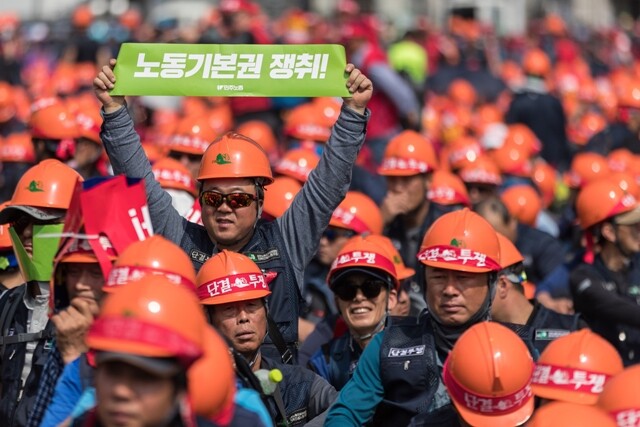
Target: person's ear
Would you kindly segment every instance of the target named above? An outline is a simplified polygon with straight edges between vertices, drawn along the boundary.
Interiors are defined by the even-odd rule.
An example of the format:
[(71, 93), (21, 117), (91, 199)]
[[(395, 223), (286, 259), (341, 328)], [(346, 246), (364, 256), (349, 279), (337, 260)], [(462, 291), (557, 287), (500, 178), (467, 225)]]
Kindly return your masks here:
[(601, 234), (604, 238), (604, 239), (613, 243), (617, 242), (617, 236), (616, 234), (615, 227), (610, 223), (607, 222), (602, 225), (601, 230)]
[(392, 310), (396, 307), (397, 303), (397, 292), (394, 288), (389, 291), (388, 300), (388, 310)]
[(505, 275), (499, 275), (498, 278), (496, 288), (496, 296), (504, 300), (507, 296), (509, 291), (509, 286), (510, 284), (508, 279), (507, 279)]

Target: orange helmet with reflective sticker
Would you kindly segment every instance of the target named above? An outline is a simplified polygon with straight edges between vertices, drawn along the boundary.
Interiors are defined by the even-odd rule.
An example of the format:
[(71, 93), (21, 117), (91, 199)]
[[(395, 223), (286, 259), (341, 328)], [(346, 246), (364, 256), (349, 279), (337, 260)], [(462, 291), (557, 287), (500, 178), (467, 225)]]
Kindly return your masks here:
[(196, 275), (191, 261), (185, 252), (174, 243), (159, 235), (154, 235), (144, 240), (131, 243), (117, 258), (103, 289), (108, 292), (118, 290), (126, 284), (140, 280), (144, 277), (149, 276), (163, 275), (173, 283), (189, 289), (195, 289)]
[(485, 184), (499, 186), (502, 182), (500, 170), (494, 161), (488, 155), (480, 155), (474, 162), (470, 163), (461, 169), (458, 174), (463, 181), (468, 184)]
[(199, 155), (203, 154), (207, 148), (214, 140), (218, 134), (211, 126), (207, 116), (203, 115), (194, 117), (186, 117), (179, 121), (174, 132), (174, 136), (170, 139), (169, 146), (169, 150), (183, 153)]
[(259, 179), (261, 185), (267, 185), (273, 183), (273, 177), (268, 157), (263, 148), (256, 142), (240, 134), (229, 132), (213, 141), (204, 153), (197, 179), (201, 181), (208, 179), (225, 178), (248, 178)]
[(443, 370), (443, 381), (454, 405), (462, 418), (470, 425), (480, 427), (521, 425), (528, 420), (534, 410), (534, 401), (531, 389), (531, 382), (535, 364), (532, 357), (523, 341), (515, 332), (496, 322), (480, 322), (470, 327), (459, 337), (445, 362)]
[(580, 188), (589, 183), (606, 176), (611, 172), (606, 158), (599, 154), (591, 152), (583, 152), (575, 155), (572, 161), (570, 170), (565, 177), (565, 182), (572, 188)]
[[(640, 365), (634, 365), (626, 368), (621, 372), (612, 377), (605, 385), (601, 393), (598, 398), (597, 406), (605, 411), (617, 421), (619, 426), (629, 425), (630, 426), (637, 426), (640, 419)], [(629, 424), (624, 423), (628, 421), (634, 421)]]
[(180, 162), (171, 158), (165, 158), (157, 161), (152, 165), (152, 170), (156, 179), (162, 188), (167, 189), (172, 189), (181, 190), (190, 193), (192, 196), (197, 197), (196, 183), (188, 169)]
[(197, 293), (201, 303), (205, 305), (216, 305), (262, 298), (266, 297), (271, 294), (265, 275), (255, 262), (245, 255), (227, 250), (223, 250), (207, 260), (198, 273), (196, 281), (198, 286)]
[(552, 402), (542, 406), (536, 410), (531, 420), (527, 423), (527, 427), (555, 427), (559, 426), (568, 427), (615, 427), (625, 425), (616, 423), (613, 418), (598, 407), (565, 402)]
[(319, 113), (318, 107), (310, 103), (306, 103), (298, 106), (291, 110), (285, 119), (284, 130), (284, 134), (289, 137), (295, 138), (301, 140), (310, 140), (320, 142), (327, 142), (331, 133), (331, 128), (328, 124), (327, 119), (324, 115)]
[(438, 168), (438, 164), (435, 152), (431, 142), (415, 131), (410, 130), (406, 130), (391, 139), (386, 147), (382, 164), (378, 169), (378, 174), (386, 176), (407, 176), (430, 172), (434, 171)]
[(620, 149), (613, 150), (607, 155), (607, 159), (609, 167), (612, 171), (617, 172), (622, 172), (627, 170), (633, 163), (636, 159), (638, 157), (629, 150), (625, 148), (618, 148)]
[(359, 234), (368, 233), (377, 234), (381, 234), (383, 229), (383, 222), (382, 215), (378, 206), (371, 198), (362, 193), (354, 191), (348, 191), (344, 199), (332, 214), (329, 225), (346, 229), (351, 230)]
[(576, 211), (580, 226), (584, 230), (615, 216), (625, 214), (634, 215), (638, 208), (638, 202), (634, 195), (621, 189), (618, 183), (609, 179), (603, 179), (586, 185), (578, 194), (576, 201)]
[(204, 314), (193, 292), (176, 286), (162, 276), (147, 276), (133, 286), (127, 286), (106, 297), (99, 316), (92, 325), (87, 335), (86, 342), (91, 349), (103, 352), (122, 353), (139, 356), (164, 358), (168, 357), (177, 358), (186, 368), (203, 354), (203, 337), (207, 324)]
[(274, 171), (279, 174), (291, 177), (302, 183), (306, 182), (309, 175), (319, 162), (320, 158), (316, 152), (305, 148), (299, 148), (297, 149), (292, 149), (286, 152), (278, 164), (275, 166)]
[(30, 134), (26, 133), (13, 133), (6, 137), (0, 144), (0, 161), (5, 162), (14, 162), (35, 163), (35, 151)]
[(470, 199), (466, 188), (462, 180), (456, 175), (450, 172), (444, 171), (436, 171), (433, 175), (430, 187), (427, 193), (427, 198), (432, 202), (447, 206), (452, 205), (460, 205), (470, 206)]
[(611, 377), (621, 372), (624, 368), (622, 360), (616, 348), (599, 335), (587, 329), (583, 329), (555, 339), (551, 342), (540, 355), (535, 371), (532, 387), (535, 394), (543, 398), (587, 405), (594, 405), (597, 401), (602, 388)]
[(504, 146), (514, 146), (521, 147), (523, 151), (529, 155), (527, 156), (533, 156), (537, 154), (541, 151), (541, 144), (534, 132), (524, 124), (516, 123), (508, 126), (507, 134), (504, 141)]
[(422, 264), (437, 268), (480, 273), (501, 270), (500, 263), (500, 248), (496, 232), (491, 225), (483, 217), (465, 207), (464, 209), (444, 214), (434, 222), (425, 234), (418, 254), (418, 258)]
[(380, 244), (377, 239), (370, 239), (369, 235), (366, 236), (358, 235), (349, 239), (340, 251), (333, 262), (327, 278), (327, 282), (331, 288), (346, 274), (348, 268), (350, 271), (364, 269), (367, 271), (371, 271), (383, 274), (380, 278), (389, 278), (394, 288), (398, 290), (399, 282), (392, 256), (384, 246)]
[(511, 145), (510, 146), (504, 145), (501, 147), (491, 152), (491, 156), (501, 171), (505, 174), (522, 177), (530, 177), (532, 169), (532, 166), (529, 155), (522, 147)]
[(46, 98), (35, 102), (32, 107), (32, 114), (29, 123), (29, 127), (33, 138), (59, 140), (77, 138), (80, 134), (75, 118), (63, 103), (54, 98)]

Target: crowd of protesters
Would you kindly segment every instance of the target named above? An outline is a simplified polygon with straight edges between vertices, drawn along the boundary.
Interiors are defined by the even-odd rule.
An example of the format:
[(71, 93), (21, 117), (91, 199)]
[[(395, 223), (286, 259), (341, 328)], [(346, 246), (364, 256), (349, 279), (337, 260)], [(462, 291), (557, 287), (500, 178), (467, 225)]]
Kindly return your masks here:
[[(341, 0), (328, 18), (293, 8), (272, 19), (250, 0), (223, 0), (195, 24), (184, 27), (179, 20), (152, 21), (135, 8), (116, 16), (95, 16), (88, 5), (77, 6), (64, 21), (53, 24), (23, 22), (13, 13), (0, 13), (0, 422), (4, 426), (297, 426), (640, 426), (640, 256), (640, 25), (591, 30), (552, 14), (529, 20), (521, 35), (503, 36), (474, 18), (454, 13), (439, 28), (422, 16), (403, 34), (378, 16), (362, 12), (354, 0)], [(346, 49), (346, 98), (113, 96), (119, 47), (123, 42), (227, 44), (342, 44)]]

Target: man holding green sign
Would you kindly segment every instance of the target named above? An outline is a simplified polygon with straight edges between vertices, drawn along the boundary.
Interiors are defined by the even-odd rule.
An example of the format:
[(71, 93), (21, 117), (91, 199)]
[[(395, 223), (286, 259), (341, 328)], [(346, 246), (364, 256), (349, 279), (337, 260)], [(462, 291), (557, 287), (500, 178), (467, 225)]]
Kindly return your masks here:
[[(366, 107), (373, 90), (371, 81), (350, 63), (344, 69), (348, 78), (341, 77), (340, 87), (332, 86), (329, 95), (342, 91), (347, 92), (339, 118), (334, 126), (320, 162), (283, 216), (270, 223), (260, 220), (265, 191), (273, 180), (267, 155), (253, 140), (232, 132), (217, 138), (208, 148), (203, 157), (198, 178), (201, 185), (200, 198), (204, 227), (185, 221), (172, 206), (169, 194), (163, 191), (155, 179), (126, 108), (124, 96), (113, 96), (111, 92), (116, 86), (118, 70), (115, 59), (105, 66), (94, 81), (95, 94), (104, 106), (104, 122), (101, 136), (115, 172), (145, 179), (148, 203), (154, 230), (180, 245), (191, 258), (196, 271), (212, 255), (223, 249), (245, 253), (265, 271), (272, 293), (269, 303), (269, 314), (272, 319), (263, 352), (289, 362), (296, 357), (302, 280), (304, 269), (316, 250), (322, 233), (328, 224), (332, 213), (344, 197), (349, 187), (353, 165), (364, 140), (367, 122), (370, 114)], [(220, 83), (214, 79), (208, 84), (216, 86)], [(300, 94), (288, 92), (292, 96)]]

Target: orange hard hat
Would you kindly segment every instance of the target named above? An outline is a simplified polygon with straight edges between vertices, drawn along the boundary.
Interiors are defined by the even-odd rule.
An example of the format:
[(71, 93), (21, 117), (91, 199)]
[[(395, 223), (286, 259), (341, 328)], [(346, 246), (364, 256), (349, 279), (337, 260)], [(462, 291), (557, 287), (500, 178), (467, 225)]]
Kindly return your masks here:
[(2, 162), (35, 163), (35, 152), (30, 133), (24, 133), (13, 133), (6, 137), (0, 144), (0, 161)]
[(542, 194), (543, 207), (548, 207), (553, 201), (555, 197), (556, 187), (556, 170), (549, 164), (543, 161), (536, 161), (533, 166), (531, 177), (534, 183)]
[(463, 182), (469, 184), (485, 184), (498, 186), (502, 184), (502, 179), (500, 170), (493, 159), (486, 155), (480, 155), (475, 161), (464, 166), (458, 173)]
[(139, 10), (134, 8), (130, 8), (120, 15), (119, 20), (118, 20), (121, 26), (131, 31), (135, 30), (142, 24), (143, 20), (142, 14)]
[(79, 137), (79, 132), (78, 127), (74, 116), (63, 103), (54, 98), (46, 98), (35, 102), (32, 106), (32, 112), (29, 124), (31, 134), (33, 138), (60, 140)]
[(102, 119), (98, 108), (81, 111), (77, 113), (75, 117), (78, 126), (79, 136), (101, 145), (102, 143), (100, 136), (100, 132), (102, 123)]
[(503, 146), (491, 152), (491, 156), (501, 171), (505, 174), (522, 177), (530, 177), (532, 170), (532, 166), (529, 154), (522, 147), (511, 145), (503, 145)]
[(461, 205), (470, 206), (470, 199), (466, 188), (463, 181), (456, 175), (450, 172), (440, 170), (433, 173), (433, 175), (430, 187), (427, 193), (427, 198), (432, 202), (447, 206), (452, 205)]
[(583, 329), (556, 339), (549, 343), (540, 356), (534, 374), (532, 386), (534, 394), (542, 398), (588, 405), (594, 405), (597, 401), (602, 388), (609, 379), (623, 370), (623, 362), (615, 347), (599, 335), (587, 329)]
[(77, 183), (84, 180), (74, 169), (55, 159), (47, 159), (28, 169), (18, 182), (12, 198), (7, 207), (0, 212), (0, 224), (12, 221), (17, 213), (26, 213), (40, 219), (52, 219), (64, 215), (61, 211), (68, 209)]
[[(90, 244), (88, 239), (82, 238), (76, 238), (69, 247), (67, 247), (65, 252), (59, 259), (59, 263), (98, 263), (99, 261), (93, 249)], [(114, 250), (110, 245), (107, 249), (110, 253), (109, 257), (112, 261), (116, 259)]]
[(144, 142), (141, 144), (147, 158), (152, 165), (156, 162), (165, 157), (165, 150), (161, 147), (155, 144), (148, 142)]
[(602, 179), (591, 183), (582, 188), (578, 194), (576, 201), (576, 211), (579, 222), (581, 228), (585, 230), (609, 218), (624, 214), (631, 223), (637, 222), (636, 217), (640, 218), (640, 211), (637, 200), (634, 195), (621, 189), (619, 183), (609, 179)]
[(159, 358), (171, 357), (180, 360), (186, 368), (203, 355), (203, 336), (207, 323), (202, 310), (193, 292), (174, 285), (163, 276), (147, 276), (133, 286), (126, 286), (105, 298), (100, 315), (91, 326), (86, 339), (87, 344), (91, 349), (104, 352)]
[(440, 217), (433, 223), (424, 236), (417, 258), (425, 265), (437, 268), (479, 273), (501, 270), (500, 263), (500, 247), (496, 233), (492, 226), (483, 217), (465, 207), (464, 209), (448, 213)]
[(386, 176), (407, 176), (430, 172), (438, 168), (438, 164), (435, 152), (431, 142), (415, 131), (409, 130), (405, 130), (391, 139), (386, 147), (383, 159), (382, 164), (378, 169), (378, 174)]
[(625, 86), (624, 90), (621, 90), (618, 95), (618, 106), (623, 107), (636, 109), (640, 109), (640, 79), (635, 78), (628, 82)]
[(72, 22), (74, 26), (83, 29), (89, 27), (93, 21), (94, 17), (93, 13), (89, 5), (81, 4), (74, 9), (72, 16)]
[(355, 191), (348, 191), (345, 197), (332, 214), (329, 225), (354, 231), (359, 234), (369, 233), (376, 234), (381, 234), (383, 230), (383, 219), (379, 208), (375, 202), (369, 197), (363, 193)]
[(240, 134), (229, 132), (213, 141), (204, 153), (197, 179), (201, 181), (208, 179), (227, 178), (252, 178), (259, 179), (261, 185), (267, 185), (273, 182), (272, 172), (267, 154), (258, 143)]
[(266, 122), (258, 120), (251, 120), (242, 124), (237, 127), (237, 133), (245, 136), (255, 141), (268, 153), (273, 153), (278, 151), (278, 143), (273, 130), (271, 128)]
[(578, 145), (583, 146), (595, 135), (604, 129), (607, 125), (607, 120), (602, 114), (591, 111), (582, 115), (573, 134), (573, 142)]
[(306, 182), (311, 171), (316, 167), (320, 160), (320, 158), (316, 152), (306, 148), (298, 148), (289, 150), (285, 153), (279, 163), (275, 166), (274, 171), (279, 174), (291, 177), (302, 183)]
[(284, 134), (289, 137), (295, 138), (301, 140), (309, 140), (321, 142), (326, 142), (329, 138), (331, 133), (331, 129), (327, 122), (326, 117), (318, 111), (317, 107), (310, 103), (306, 103), (298, 106), (292, 109), (285, 118), (284, 129)]
[(269, 186), (265, 192), (263, 208), (263, 212), (273, 218), (278, 218), (284, 214), (291, 204), (297, 193), (302, 189), (302, 185), (297, 180), (287, 176), (275, 177), (273, 184)]
[(617, 421), (618, 426), (624, 426), (635, 427), (639, 425), (640, 421), (640, 365), (634, 365), (626, 368), (621, 372), (612, 377), (605, 385), (598, 398), (597, 406), (606, 412)]
[(202, 115), (194, 117), (189, 116), (184, 118), (179, 121), (174, 132), (174, 136), (170, 139), (168, 148), (173, 151), (190, 154), (200, 155), (204, 153), (207, 148), (218, 135), (216, 131), (211, 127), (207, 116)]
[(0, 82), (0, 123), (4, 123), (14, 117), (16, 113), (16, 108), (15, 103), (13, 97), (14, 91), (11, 85), (6, 82)]
[(361, 271), (373, 274), (382, 279), (395, 289), (399, 289), (399, 282), (396, 270), (391, 255), (384, 246), (379, 244), (377, 239), (370, 240), (368, 236), (358, 235), (349, 239), (337, 255), (331, 266), (330, 270), (327, 277), (327, 282), (332, 289), (345, 275), (355, 271)]
[(561, 36), (565, 34), (566, 30), (566, 25), (564, 20), (559, 14), (551, 13), (546, 15), (544, 22), (546, 31), (552, 35)]
[(524, 261), (524, 258), (520, 252), (516, 247), (511, 240), (502, 234), (497, 232), (498, 239), (500, 248), (500, 264), (503, 269)]
[(599, 154), (591, 152), (582, 152), (575, 155), (571, 164), (570, 170), (565, 176), (565, 182), (572, 188), (580, 188), (587, 184), (600, 178), (608, 175), (610, 171), (606, 158)]
[(470, 108), (474, 106), (477, 100), (477, 93), (473, 85), (468, 80), (457, 78), (451, 82), (447, 90), (447, 93), (449, 97), (456, 105)]
[(527, 52), (526, 53), (523, 59), (523, 69), (526, 74), (542, 77), (546, 76), (549, 72), (551, 68), (551, 64), (549, 58), (545, 52), (540, 49), (532, 49)]
[(188, 169), (180, 162), (171, 158), (165, 158), (155, 162), (152, 167), (152, 171), (156, 179), (162, 188), (167, 189), (172, 189), (181, 190), (190, 193), (192, 196), (197, 197), (196, 183)]
[[(91, 87), (94, 79), (98, 72), (98, 68), (94, 62), (81, 62), (75, 64), (74, 69), (77, 82), (79, 86), (87, 88)], [(98, 100), (96, 98), (92, 96), (94, 100)]]
[(637, 181), (631, 173), (627, 172), (614, 172), (606, 178), (618, 184), (621, 189), (625, 192), (633, 195), (636, 199), (640, 199), (640, 187)]
[(470, 425), (477, 427), (515, 426), (521, 425), (528, 420), (534, 410), (534, 401), (531, 389), (531, 383), (534, 367), (534, 361), (522, 339), (515, 332), (496, 322), (480, 322), (470, 327), (459, 337), (445, 362), (443, 370), (443, 381), (454, 405), (462, 418)]
[(70, 96), (76, 93), (79, 84), (74, 66), (69, 63), (63, 62), (58, 64), (53, 73), (50, 80), (50, 84), (52, 85), (54, 93), (61, 96)]
[(494, 104), (484, 104), (479, 106), (473, 114), (472, 121), (472, 126), (477, 136), (482, 135), (482, 134), (487, 125), (495, 123), (503, 123), (503, 114), (501, 110)]
[(248, 257), (242, 254), (226, 250), (222, 251), (207, 260), (198, 273), (196, 280), (197, 286), (197, 294), (202, 305), (216, 305), (262, 298), (267, 297), (271, 293), (264, 274), (258, 265)]
[(341, 110), (342, 104), (338, 99), (330, 97), (320, 97), (318, 98), (314, 98), (312, 102), (315, 107), (322, 117), (326, 120), (326, 125), (331, 128), (334, 125), (338, 118)]
[(367, 235), (367, 240), (375, 243), (384, 248), (388, 253), (390, 255), (396, 271), (398, 280), (402, 281), (415, 275), (415, 269), (406, 266), (398, 250), (394, 245), (390, 238), (377, 234)]
[(566, 427), (613, 427), (626, 425), (632, 426), (637, 424), (617, 424), (612, 417), (598, 407), (565, 402), (552, 402), (542, 406), (536, 410), (531, 420), (527, 423), (527, 427), (555, 427), (559, 426)]
[(475, 162), (482, 153), (482, 148), (478, 140), (470, 136), (463, 136), (451, 142), (446, 148), (447, 157), (448, 164), (453, 171), (463, 168), (469, 164)]
[(625, 148), (620, 148), (610, 152), (607, 156), (608, 165), (611, 171), (618, 172), (626, 171), (629, 167), (636, 159), (636, 155), (629, 150)]
[(167, 278), (170, 282), (192, 290), (195, 289), (196, 274), (189, 256), (176, 244), (159, 235), (154, 235), (142, 241), (133, 242), (119, 255), (102, 290), (109, 292), (119, 289), (128, 283), (137, 281), (146, 276), (156, 276), (161, 275)]
[(528, 185), (524, 184), (522, 185), (514, 185), (505, 190), (501, 195), (501, 199), (509, 211), (511, 215), (517, 219), (521, 223), (534, 227), (536, 223), (538, 215), (542, 208), (542, 202), (540, 196), (535, 189)]
[(188, 372), (188, 392), (193, 411), (199, 416), (210, 419), (226, 409), (228, 402), (229, 393), (235, 396), (236, 388), (234, 362), (226, 342), (212, 326), (204, 328), (203, 341), (203, 356), (191, 366)]
[(233, 112), (228, 102), (220, 102), (213, 106), (208, 113), (208, 121), (209, 125), (216, 133), (216, 135), (221, 135), (232, 130), (234, 126)]
[(504, 141), (504, 145), (509, 147), (514, 146), (521, 147), (524, 152), (528, 154), (528, 156), (533, 156), (537, 154), (541, 151), (541, 144), (534, 132), (528, 127), (526, 125), (517, 123), (517, 124), (508, 125), (507, 134)]

